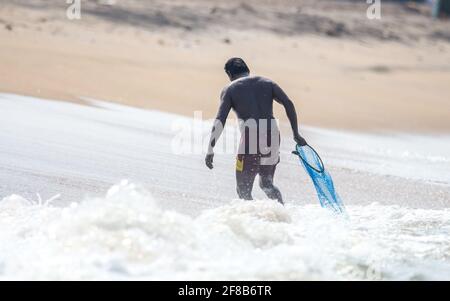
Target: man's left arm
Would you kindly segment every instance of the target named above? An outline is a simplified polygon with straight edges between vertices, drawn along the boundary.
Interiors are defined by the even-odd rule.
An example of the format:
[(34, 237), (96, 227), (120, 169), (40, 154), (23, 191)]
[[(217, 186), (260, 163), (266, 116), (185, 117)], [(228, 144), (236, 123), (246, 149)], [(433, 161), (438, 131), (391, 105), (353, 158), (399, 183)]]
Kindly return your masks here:
[(232, 106), (231, 103), (231, 99), (227, 93), (226, 89), (224, 89), (221, 94), (221, 101), (218, 112), (216, 116), (209, 141), (207, 155), (205, 159), (205, 162), (208, 168), (213, 169), (213, 161), (214, 153), (213, 149), (215, 145), (220, 137), (225, 126), (226, 120), (230, 111)]

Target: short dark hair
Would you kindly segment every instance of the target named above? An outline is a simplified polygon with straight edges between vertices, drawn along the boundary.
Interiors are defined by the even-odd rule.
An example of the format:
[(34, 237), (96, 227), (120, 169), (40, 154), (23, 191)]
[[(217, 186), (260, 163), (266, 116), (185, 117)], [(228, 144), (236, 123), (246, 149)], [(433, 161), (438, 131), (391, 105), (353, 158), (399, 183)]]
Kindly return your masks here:
[(236, 76), (245, 73), (249, 73), (250, 71), (248, 67), (242, 58), (233, 57), (235, 58), (230, 58), (226, 63), (224, 68), (226, 72), (232, 76)]

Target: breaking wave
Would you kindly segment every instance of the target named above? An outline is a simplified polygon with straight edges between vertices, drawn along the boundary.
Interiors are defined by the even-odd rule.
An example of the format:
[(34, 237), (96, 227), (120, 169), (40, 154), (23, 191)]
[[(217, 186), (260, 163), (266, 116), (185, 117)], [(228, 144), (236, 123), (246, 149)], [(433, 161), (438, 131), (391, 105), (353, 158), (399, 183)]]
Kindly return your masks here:
[(3, 199), (0, 204), (0, 279), (59, 280), (93, 279), (130, 280), (134, 279), (167, 280), (337, 280), (345, 279), (402, 280), (450, 280), (450, 210), (425, 210), (375, 204), (368, 206), (347, 206), (349, 219), (340, 218), (315, 205), (288, 205), (284, 207), (273, 201), (232, 201), (227, 205), (203, 211), (199, 216), (193, 217), (161, 208), (148, 192), (136, 185), (124, 181), (109, 190), (105, 197), (89, 199), (61, 208), (41, 201), (36, 203), (15, 195)]

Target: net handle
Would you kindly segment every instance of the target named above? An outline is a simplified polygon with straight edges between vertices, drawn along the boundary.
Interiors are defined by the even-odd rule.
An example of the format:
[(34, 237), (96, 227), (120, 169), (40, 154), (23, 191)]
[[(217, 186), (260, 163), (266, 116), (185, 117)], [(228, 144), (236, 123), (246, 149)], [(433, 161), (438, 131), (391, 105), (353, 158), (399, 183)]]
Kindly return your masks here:
[(308, 144), (304, 145), (307, 146), (315, 153), (315, 154), (319, 160), (322, 167), (321, 170), (317, 169), (309, 164), (300, 154), (298, 150), (301, 147), (298, 143), (296, 146), (296, 151), (294, 152), (293, 153), (299, 156), (303, 163), (318, 173), (323, 173), (325, 169), (325, 167), (321, 158), (315, 149)]

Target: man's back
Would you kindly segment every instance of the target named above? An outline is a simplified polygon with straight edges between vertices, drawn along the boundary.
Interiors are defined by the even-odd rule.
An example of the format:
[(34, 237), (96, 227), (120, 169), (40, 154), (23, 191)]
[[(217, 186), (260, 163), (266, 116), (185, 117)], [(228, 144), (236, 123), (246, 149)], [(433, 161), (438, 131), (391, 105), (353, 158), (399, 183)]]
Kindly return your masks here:
[(217, 118), (224, 123), (230, 109), (232, 108), (236, 113), (238, 117), (240, 125), (240, 130), (244, 134), (241, 139), (238, 152), (241, 154), (259, 154), (263, 153), (267, 155), (272, 154), (278, 158), (279, 144), (279, 132), (278, 127), (273, 115), (274, 86), (277, 86), (271, 80), (258, 76), (244, 76), (233, 81), (223, 89), (221, 97), (222, 103)]
[(273, 119), (273, 83), (271, 80), (258, 76), (245, 76), (234, 81), (224, 88), (222, 95), (222, 99), (228, 98), (226, 100), (231, 102), (231, 106), (236, 113), (239, 119), (245, 121), (249, 119), (253, 119), (257, 121), (261, 119)]

